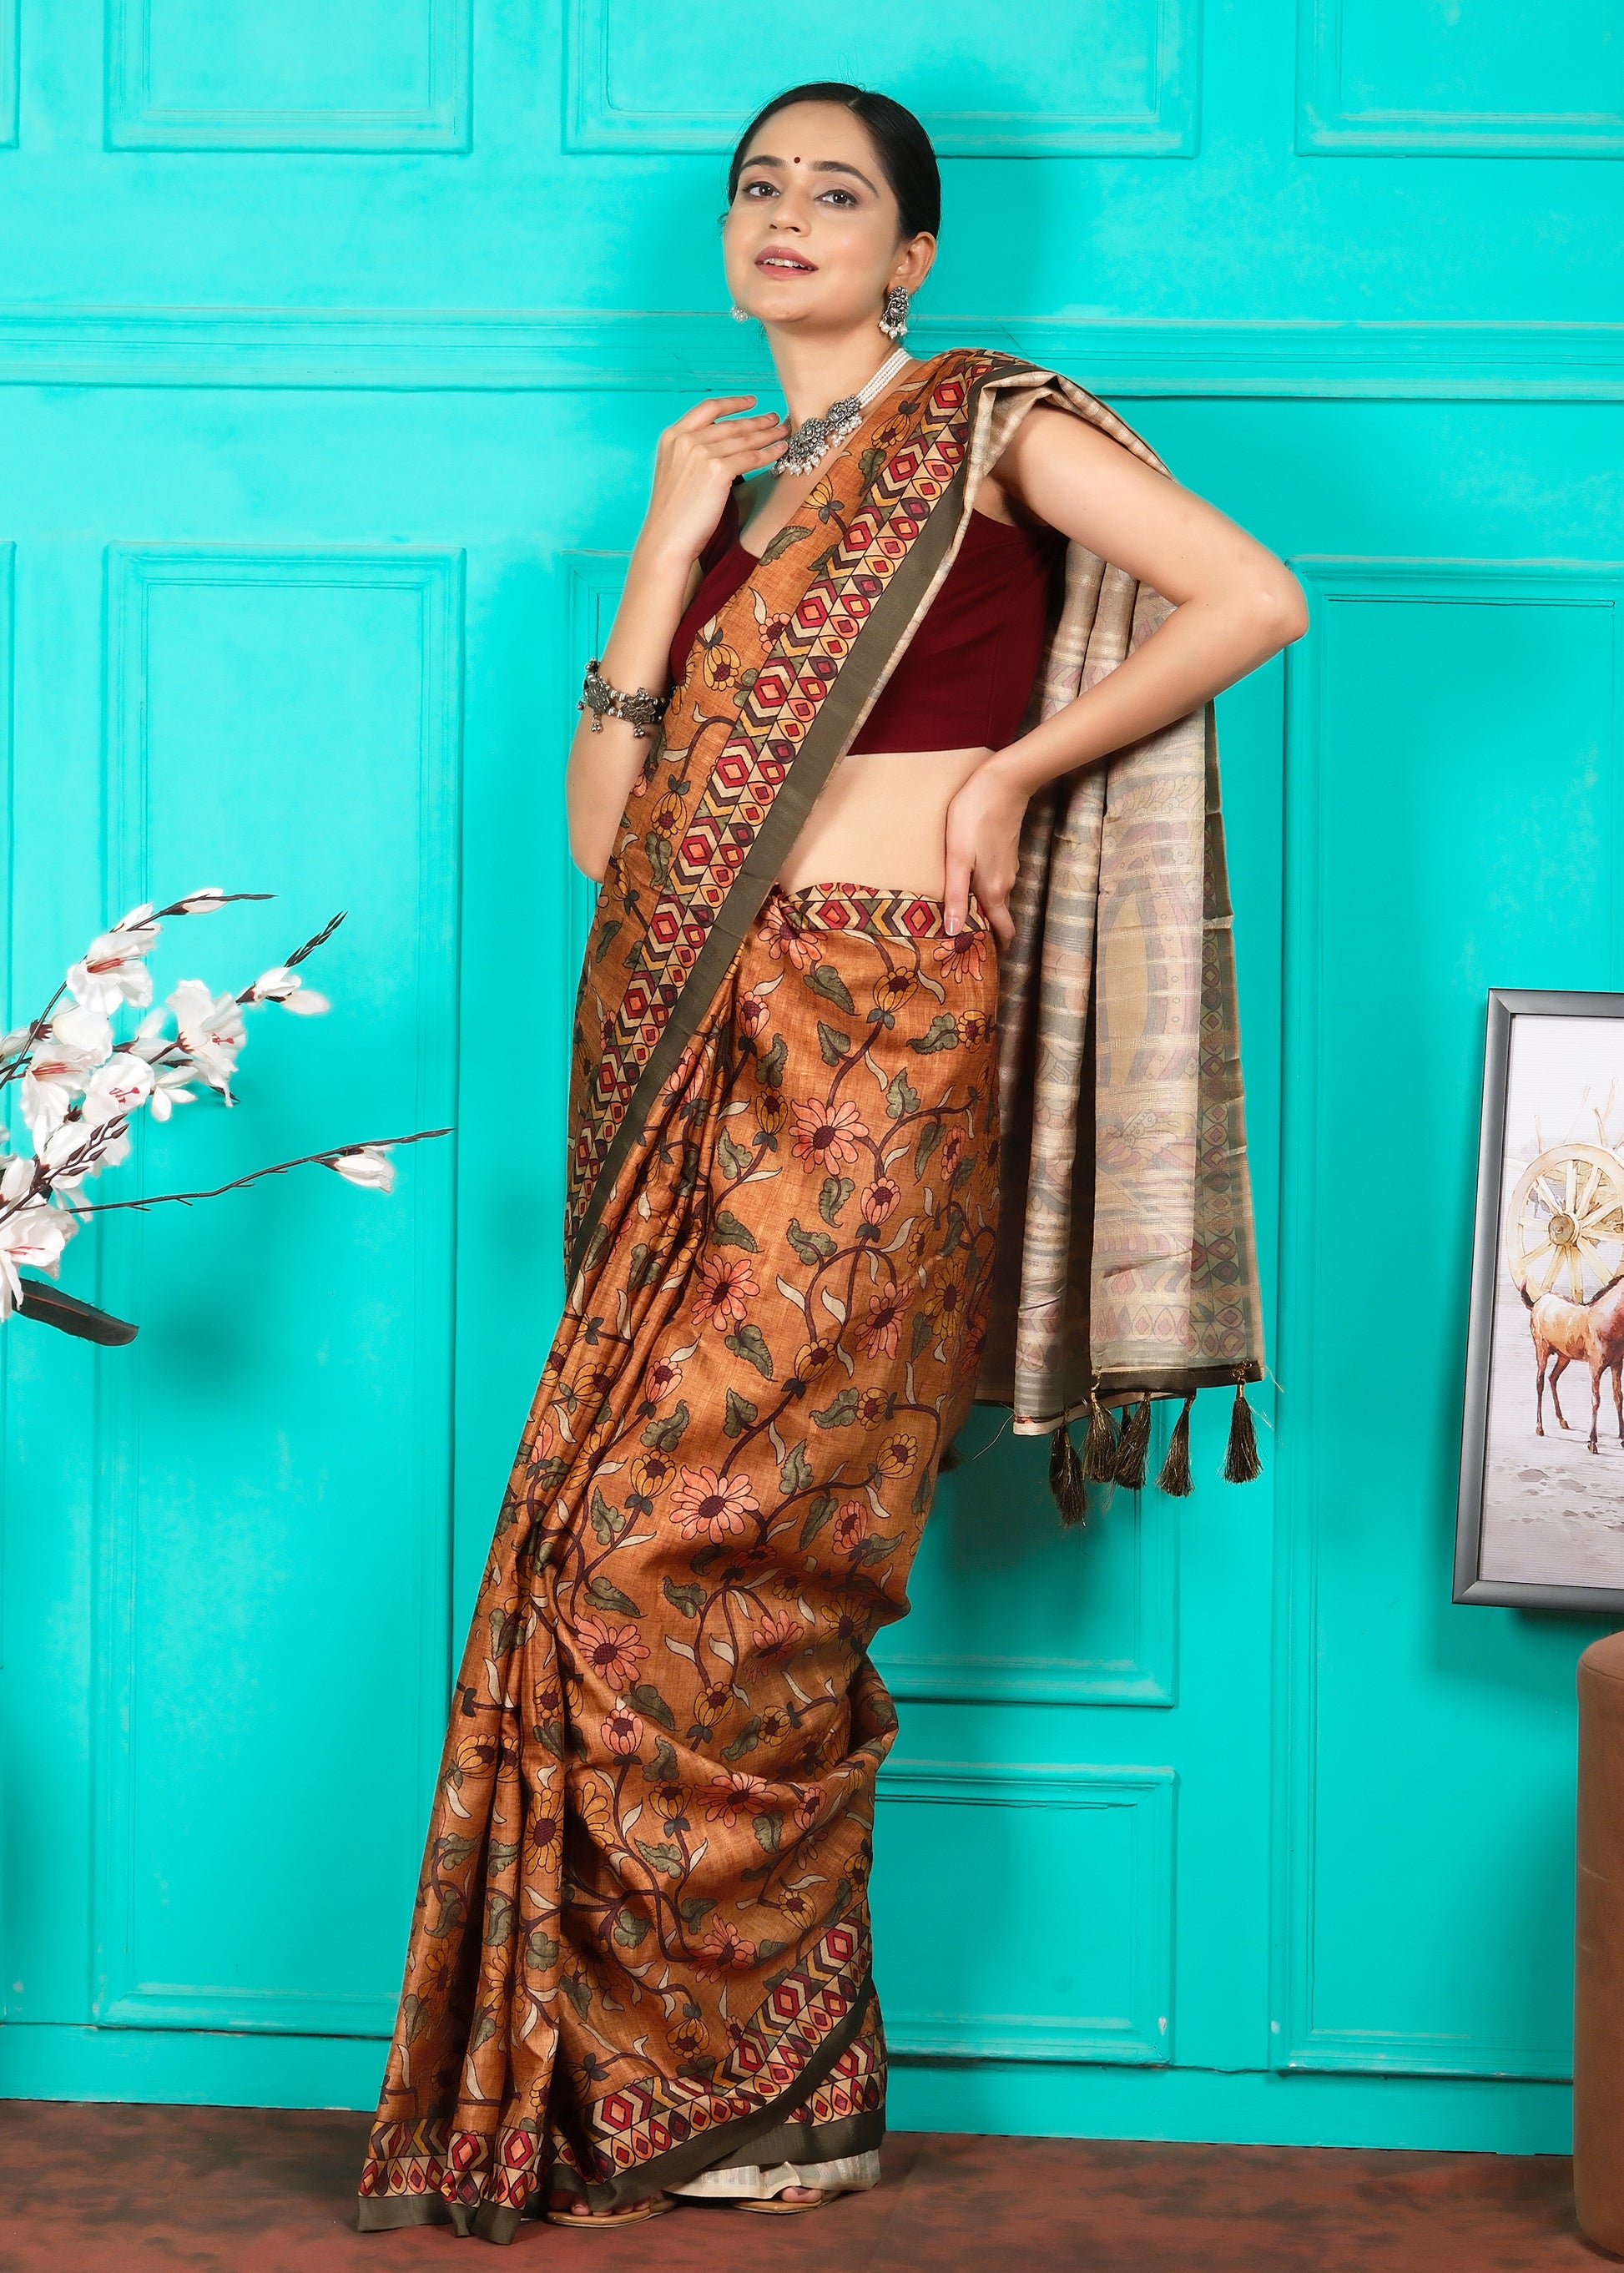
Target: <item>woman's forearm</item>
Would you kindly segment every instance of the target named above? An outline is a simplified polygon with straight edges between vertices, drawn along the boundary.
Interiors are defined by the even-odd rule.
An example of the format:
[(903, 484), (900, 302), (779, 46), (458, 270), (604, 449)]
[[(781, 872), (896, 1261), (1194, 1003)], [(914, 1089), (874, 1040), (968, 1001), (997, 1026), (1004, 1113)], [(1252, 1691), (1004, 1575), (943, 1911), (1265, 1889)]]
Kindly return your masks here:
[[(642, 688), (663, 697), (669, 685), (669, 650), (692, 585), (695, 559), (684, 550), (640, 542), (633, 554), (609, 639), (598, 665), (603, 677), (623, 692)], [(595, 880), (601, 880), (613, 851), (615, 829), (651, 745), (623, 720), (605, 716), (595, 732), (592, 713), (583, 712), (569, 747), (566, 793), (571, 855), (577, 867)]]
[(1099, 682), (988, 761), (1026, 797), (1055, 777), (1134, 743), (1200, 706), (1213, 694), (1244, 677), (1300, 634), (1307, 621), (1299, 589), (1289, 577), (1244, 596), (1194, 597), (1179, 605), (1154, 634)]

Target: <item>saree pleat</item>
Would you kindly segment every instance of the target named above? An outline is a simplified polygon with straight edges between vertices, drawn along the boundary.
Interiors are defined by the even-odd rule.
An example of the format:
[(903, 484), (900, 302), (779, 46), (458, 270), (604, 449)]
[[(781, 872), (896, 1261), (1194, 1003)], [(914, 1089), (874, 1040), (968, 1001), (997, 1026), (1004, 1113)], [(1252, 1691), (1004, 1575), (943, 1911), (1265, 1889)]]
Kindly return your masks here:
[(943, 1450), (970, 1407), (980, 1353), (996, 1211), (996, 960), (983, 919), (947, 940), (938, 901), (836, 885), (770, 896), (620, 1175), (597, 1257), (577, 1283), (519, 1444), (459, 1676), (417, 1895), (400, 2017), (362, 2187), (363, 2228), (435, 2220), (504, 2241), (546, 2189), (609, 2209), (725, 2164), (829, 2162), (876, 2146), (883, 2131), (884, 2043), (870, 1977), (868, 1891), (876, 1777), (896, 1721), (868, 1643), (906, 1609), (906, 1584)]

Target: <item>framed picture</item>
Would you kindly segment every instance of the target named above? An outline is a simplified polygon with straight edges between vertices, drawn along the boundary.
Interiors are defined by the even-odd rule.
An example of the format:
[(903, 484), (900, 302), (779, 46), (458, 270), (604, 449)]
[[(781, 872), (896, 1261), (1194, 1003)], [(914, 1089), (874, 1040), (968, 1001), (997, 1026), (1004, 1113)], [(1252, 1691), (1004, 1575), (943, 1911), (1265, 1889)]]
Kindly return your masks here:
[(1493, 990), (1489, 994), (1454, 1597), (1455, 1602), (1624, 1613), (1624, 994)]

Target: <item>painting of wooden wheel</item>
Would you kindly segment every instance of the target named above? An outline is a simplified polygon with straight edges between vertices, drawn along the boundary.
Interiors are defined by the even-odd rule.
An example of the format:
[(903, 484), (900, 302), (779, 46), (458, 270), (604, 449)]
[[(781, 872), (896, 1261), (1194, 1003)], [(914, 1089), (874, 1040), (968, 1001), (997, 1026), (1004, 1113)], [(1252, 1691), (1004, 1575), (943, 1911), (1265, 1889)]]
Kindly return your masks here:
[(1584, 1303), (1624, 1270), (1624, 1155), (1603, 1146), (1567, 1141), (1544, 1152), (1523, 1169), (1514, 1189), (1507, 1216), (1507, 1264), (1515, 1281), (1530, 1300), (1552, 1292)]

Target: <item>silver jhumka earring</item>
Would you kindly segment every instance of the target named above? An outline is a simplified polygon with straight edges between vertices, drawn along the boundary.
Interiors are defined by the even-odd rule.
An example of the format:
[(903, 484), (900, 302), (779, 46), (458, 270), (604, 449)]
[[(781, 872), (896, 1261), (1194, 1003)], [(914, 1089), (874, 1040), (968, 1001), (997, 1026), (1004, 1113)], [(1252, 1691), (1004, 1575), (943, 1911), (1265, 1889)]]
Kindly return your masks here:
[(906, 289), (898, 285), (891, 288), (887, 296), (883, 311), (878, 320), (878, 327), (883, 334), (893, 340), (900, 340), (907, 331), (909, 296)]
[(747, 323), (752, 319), (748, 312), (736, 304), (733, 304), (730, 311), (733, 319), (737, 322)]

